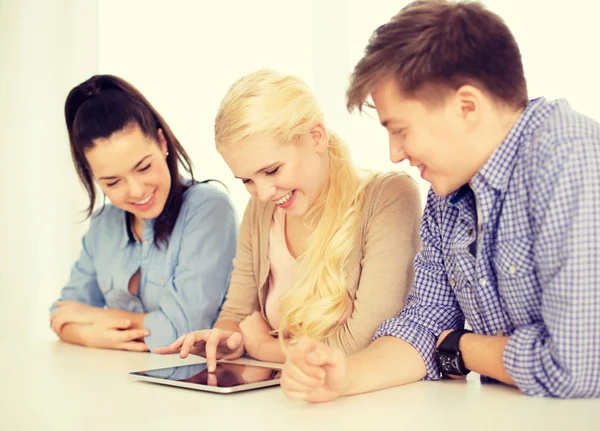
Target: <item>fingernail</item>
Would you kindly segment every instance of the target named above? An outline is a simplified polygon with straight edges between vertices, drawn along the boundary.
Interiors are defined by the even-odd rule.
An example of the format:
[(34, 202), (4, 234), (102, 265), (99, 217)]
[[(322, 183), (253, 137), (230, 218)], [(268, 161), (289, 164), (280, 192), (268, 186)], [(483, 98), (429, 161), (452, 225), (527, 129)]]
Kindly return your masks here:
[(235, 348), (237, 346), (237, 342), (236, 340), (232, 340), (229, 342), (230, 348)]
[(215, 371), (215, 366), (211, 365), (208, 366), (208, 371), (212, 373), (213, 372)]
[(149, 330), (145, 330), (144, 333), (146, 336), (150, 335), (150, 331)]

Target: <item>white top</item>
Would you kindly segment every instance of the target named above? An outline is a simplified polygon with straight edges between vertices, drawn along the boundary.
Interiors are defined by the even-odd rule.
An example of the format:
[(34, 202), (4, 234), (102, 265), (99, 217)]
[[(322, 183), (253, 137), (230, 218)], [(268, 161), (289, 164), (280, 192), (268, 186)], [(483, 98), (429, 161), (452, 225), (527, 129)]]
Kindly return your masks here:
[(600, 429), (600, 400), (565, 400), (526, 397), (513, 388), (501, 385), (480, 385), (477, 375), (471, 374), (466, 382), (453, 381), (421, 382), (368, 394), (343, 398), (327, 404), (315, 405), (287, 400), (279, 387), (269, 388), (229, 395), (209, 393), (129, 380), (128, 373), (133, 371), (199, 362), (204, 360), (197, 357), (181, 360), (177, 355), (161, 356), (154, 354), (92, 349), (57, 342), (0, 343), (0, 363), (2, 367), (2, 381), (0, 385), (0, 430), (89, 430), (209, 430), (213, 431), (230, 430), (350, 430), (373, 431), (392, 429), (408, 431), (432, 430), (483, 431), (551, 430), (570, 431)]

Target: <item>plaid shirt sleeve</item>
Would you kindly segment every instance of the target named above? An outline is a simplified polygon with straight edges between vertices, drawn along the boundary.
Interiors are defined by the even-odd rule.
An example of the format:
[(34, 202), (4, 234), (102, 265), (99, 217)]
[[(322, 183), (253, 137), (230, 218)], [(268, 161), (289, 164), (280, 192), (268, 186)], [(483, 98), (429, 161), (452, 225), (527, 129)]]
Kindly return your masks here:
[(534, 170), (536, 194), (532, 194), (531, 218), (534, 224), (534, 258), (542, 290), (541, 295), (542, 321), (517, 328), (510, 338), (504, 352), (503, 361), (508, 374), (525, 394), (551, 396), (566, 398), (600, 396), (600, 152), (598, 134), (594, 137), (552, 145), (552, 154), (542, 168)]
[(436, 211), (439, 200), (430, 189), (421, 225), (420, 232), (422, 243), (422, 248), (415, 260), (415, 281), (408, 297), (407, 306), (397, 317), (386, 320), (380, 325), (373, 339), (385, 336), (393, 336), (404, 340), (416, 348), (421, 355), (425, 363), (427, 371), (426, 379), (436, 380), (440, 378), (440, 372), (435, 361), (434, 352), (437, 340), (441, 332), (450, 328), (462, 328), (464, 324), (464, 316), (448, 281), (444, 265), (438, 219), (439, 215)]

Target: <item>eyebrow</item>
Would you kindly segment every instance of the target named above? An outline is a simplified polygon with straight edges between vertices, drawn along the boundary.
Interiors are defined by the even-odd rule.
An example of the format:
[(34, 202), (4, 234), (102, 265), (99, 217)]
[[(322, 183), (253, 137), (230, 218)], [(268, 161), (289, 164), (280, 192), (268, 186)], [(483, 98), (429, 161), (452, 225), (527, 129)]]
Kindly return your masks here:
[[(138, 161), (135, 165), (131, 170), (132, 171), (138, 168), (147, 158), (151, 157), (151, 154), (148, 154)], [(104, 177), (100, 177), (99, 180), (110, 180), (115, 179), (118, 177), (116, 176), (102, 176)]]
[[(280, 164), (280, 162), (278, 161), (273, 163), (272, 163), (256, 171), (254, 175), (256, 175), (262, 172), (267, 171), (271, 169), (276, 165)], [(238, 179), (242, 180), (245, 178), (241, 178), (236, 176), (235, 178)]]

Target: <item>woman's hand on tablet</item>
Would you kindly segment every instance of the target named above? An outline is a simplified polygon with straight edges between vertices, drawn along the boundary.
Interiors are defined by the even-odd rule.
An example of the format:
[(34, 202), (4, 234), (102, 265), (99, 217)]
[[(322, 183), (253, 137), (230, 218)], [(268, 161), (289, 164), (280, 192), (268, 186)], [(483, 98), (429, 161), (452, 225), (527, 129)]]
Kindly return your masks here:
[(224, 330), (216, 328), (208, 330), (194, 331), (179, 338), (169, 346), (155, 349), (155, 352), (159, 354), (171, 354), (179, 352), (181, 358), (187, 357), (190, 353), (196, 355), (201, 356), (206, 358), (209, 372), (213, 372), (216, 367), (216, 360), (221, 359), (233, 359), (241, 357), (245, 353), (243, 336), (240, 332)]
[(295, 345), (292, 341), (286, 353), (286, 361), (283, 368), (281, 383), (284, 393), (288, 398), (316, 402), (324, 402), (333, 400), (339, 396), (346, 381), (346, 359), (342, 351), (329, 347), (310, 338), (301, 337)]

